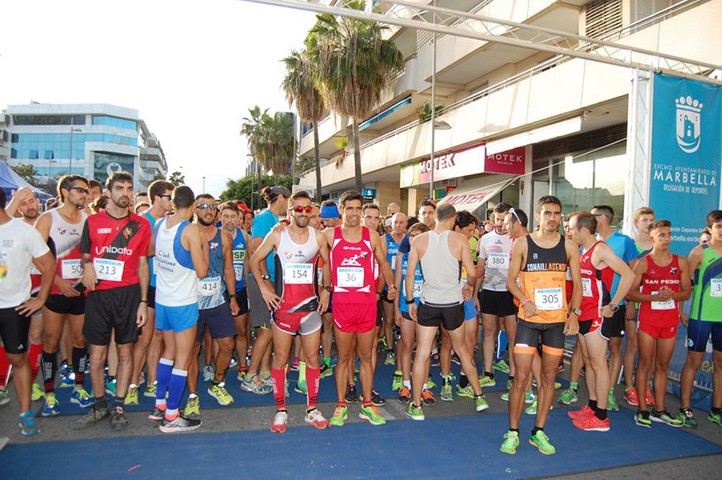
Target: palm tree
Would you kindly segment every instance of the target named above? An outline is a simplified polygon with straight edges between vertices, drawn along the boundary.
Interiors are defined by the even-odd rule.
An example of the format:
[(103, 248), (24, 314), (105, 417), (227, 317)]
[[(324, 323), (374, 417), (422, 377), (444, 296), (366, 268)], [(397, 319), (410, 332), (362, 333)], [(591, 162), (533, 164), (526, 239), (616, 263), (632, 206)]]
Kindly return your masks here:
[(323, 118), (325, 107), (322, 95), (316, 87), (313, 80), (316, 76), (310, 56), (307, 51), (300, 51), (293, 50), (289, 56), (283, 59), (286, 67), (286, 75), (281, 85), (286, 95), (289, 106), (295, 102), (299, 117), (306, 122), (311, 122), (313, 131), (316, 184), (316, 199), (319, 203), (322, 199), (322, 191), (319, 146), (318, 121)]
[[(327, 104), (334, 112), (352, 119), (352, 135), (354, 150), (355, 187), (360, 192), (362, 187), (361, 165), (358, 124), (377, 106), (383, 89), (395, 75), (402, 71), (404, 67), (403, 56), (392, 41), (383, 38), (384, 27), (375, 22), (344, 17), (337, 18), (329, 14), (319, 14), (315, 25), (310, 32), (306, 40), (306, 46), (318, 70), (317, 82)], [(358, 10), (365, 10), (365, 1), (353, 0), (346, 7)]]
[(291, 162), (295, 155), (294, 121), (293, 115), (287, 112), (276, 112), (272, 116), (268, 114), (268, 110), (261, 111), (260, 107), (256, 106), (249, 110), (250, 118), (244, 117), (241, 129), (241, 134), (247, 137), (248, 144), (251, 155), (256, 159), (265, 171), (272, 171), (275, 177), (287, 173), (290, 169)]

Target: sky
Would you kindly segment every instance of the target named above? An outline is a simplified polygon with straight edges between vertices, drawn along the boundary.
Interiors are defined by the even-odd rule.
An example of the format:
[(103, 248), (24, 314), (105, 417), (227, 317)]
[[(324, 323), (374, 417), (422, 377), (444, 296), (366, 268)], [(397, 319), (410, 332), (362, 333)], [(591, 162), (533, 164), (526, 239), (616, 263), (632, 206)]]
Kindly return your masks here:
[(2, 2), (2, 39), (0, 43), (0, 111), (10, 105), (39, 103), (105, 103), (135, 109), (160, 141), (168, 162), (169, 173), (178, 170), (185, 175), (186, 182), (196, 193), (202, 190), (204, 175), (206, 192), (218, 196), (224, 189), (228, 178), (237, 179), (243, 176), (248, 152), (245, 138), (239, 135), (242, 119), (255, 104), (273, 111), (290, 111), (280, 86), (285, 72), (282, 60), (293, 49), (299, 49), (315, 18), (311, 12), (231, 0), (11, 0)]

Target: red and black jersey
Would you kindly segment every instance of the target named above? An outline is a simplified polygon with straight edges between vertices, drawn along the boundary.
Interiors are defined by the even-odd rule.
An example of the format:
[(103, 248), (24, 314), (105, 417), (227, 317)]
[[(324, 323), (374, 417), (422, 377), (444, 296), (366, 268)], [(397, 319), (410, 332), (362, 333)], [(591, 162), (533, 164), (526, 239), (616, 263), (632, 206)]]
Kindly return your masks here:
[(615, 271), (608, 265), (601, 269), (595, 267), (592, 261), (593, 252), (597, 246), (602, 241), (598, 241), (587, 250), (580, 255), (580, 267), (583, 292), (582, 300), (580, 308), (582, 313), (579, 319), (581, 321), (601, 319), (601, 310), (603, 306), (609, 303), (611, 298), (610, 293)]
[(147, 219), (132, 213), (122, 218), (115, 218), (105, 211), (88, 217), (81, 237), (80, 248), (81, 253), (89, 255), (94, 265), (98, 282), (95, 290), (105, 290), (118, 287), (138, 284), (140, 280), (138, 274), (139, 257), (148, 255), (149, 242), (151, 237), (150, 225)]

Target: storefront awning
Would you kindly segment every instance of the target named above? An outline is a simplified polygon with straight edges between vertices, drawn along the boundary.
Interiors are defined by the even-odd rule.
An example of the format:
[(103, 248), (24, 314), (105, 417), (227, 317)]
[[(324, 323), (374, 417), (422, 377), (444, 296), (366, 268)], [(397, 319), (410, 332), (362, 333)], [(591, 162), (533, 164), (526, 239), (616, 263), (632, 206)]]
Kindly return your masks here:
[(476, 182), (472, 185), (465, 186), (452, 191), (438, 202), (453, 204), (457, 211), (466, 210), (473, 212), (488, 201), (506, 187), (514, 178), (506, 175), (496, 175), (490, 178), (486, 178), (483, 182)]

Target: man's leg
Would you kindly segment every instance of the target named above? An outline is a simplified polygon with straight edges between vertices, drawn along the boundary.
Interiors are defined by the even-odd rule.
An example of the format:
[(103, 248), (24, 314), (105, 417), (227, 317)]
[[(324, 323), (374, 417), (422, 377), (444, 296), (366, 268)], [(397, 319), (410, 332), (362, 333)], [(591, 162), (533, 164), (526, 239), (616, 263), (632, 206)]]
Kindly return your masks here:
[(657, 339), (656, 344), (654, 380), (655, 410), (658, 412), (665, 411), (665, 398), (667, 386), (667, 373), (669, 365), (675, 346), (675, 338)]
[(702, 364), (704, 357), (704, 352), (698, 352), (688, 349), (686, 361), (682, 370), (681, 375), (680, 404), (680, 408), (691, 408), (691, 395), (696, 374)]
[[(154, 324), (151, 320), (155, 315), (151, 316), (150, 312), (155, 310), (149, 308), (148, 320), (141, 330), (141, 332), (133, 349), (133, 357), (132, 362), (133, 368), (130, 377), (130, 385), (136, 387), (139, 381), (140, 375), (145, 365), (151, 343), (153, 339), (155, 329)], [(120, 376), (120, 372), (118, 372), (118, 376)]]
[[(490, 375), (493, 379), (493, 364), (496, 338), (498, 330), (498, 317), (495, 315), (482, 313), (483, 343), (482, 347), (484, 363), (484, 373)], [(509, 338), (509, 344), (513, 345), (511, 336)]]
[(394, 364), (391, 362), (395, 362), (394, 349), (394, 311), (393, 302), (384, 301), (381, 302), (383, 306), (383, 329), (387, 344), (387, 348), (385, 354), (385, 364)]
[(416, 352), (414, 357), (412, 375), (412, 386), (413, 406), (421, 407), (421, 396), (424, 385), (428, 378), (428, 360), (439, 327), (433, 326), (423, 326), (416, 323)]
[(239, 374), (248, 370), (246, 356), (248, 348), (247, 331), (248, 313), (243, 314), (234, 317), (234, 323), (236, 328), (237, 334), (235, 338), (235, 344), (239, 365)]
[(374, 368), (372, 362), (372, 358), (376, 353), (373, 348), (375, 341), (376, 327), (366, 332), (356, 334), (356, 349), (360, 362), (360, 372), (359, 376), (361, 382), (364, 402), (364, 406), (368, 406), (372, 404), (371, 398), (373, 386)]
[(91, 383), (95, 397), (96, 403), (99, 402), (105, 401), (105, 381), (104, 368), (107, 356), (108, 346), (106, 345), (94, 345), (90, 344), (90, 369)]
[(514, 430), (518, 432), (520, 419), (524, 404), (526, 388), (527, 384), (531, 381), (531, 372), (532, 362), (535, 355), (536, 347), (530, 347), (526, 345), (514, 345), (514, 354), (516, 365), (516, 375), (510, 391), (509, 400), (509, 420), (510, 430)]
[(27, 360), (27, 352), (16, 354), (6, 353), (13, 370), (13, 379), (21, 414), (30, 410), (31, 402), (31, 370), (30, 365)]
[[(272, 340), (274, 352), (271, 369), (271, 374), (274, 399), (276, 403), (277, 411), (286, 411), (285, 389), (286, 375), (286, 364), (288, 363), (290, 351), (294, 337), (288, 333), (283, 331), (273, 324), (271, 330)], [(285, 430), (285, 424), (282, 429)]]
[(636, 321), (632, 320), (625, 320), (625, 349), (623, 358), (625, 393), (628, 389), (634, 388), (634, 375), (637, 352), (637, 344)]
[(131, 376), (133, 369), (133, 362), (134, 358), (133, 354), (134, 350), (134, 343), (128, 343), (126, 344), (117, 344), (118, 363), (116, 389), (116, 402), (120, 399), (120, 405), (123, 405), (123, 401), (127, 393), (128, 387), (130, 383)]
[(472, 355), (467, 348), (464, 336), (464, 328), (463, 324), (459, 327), (452, 330), (447, 330), (453, 349), (458, 355), (461, 362), (461, 367), (470, 380), (470, 384), (473, 390), (475, 395), (482, 395), (482, 390), (479, 384), (477, 367)]
[(535, 427), (543, 429), (547, 419), (553, 399), (554, 393), (554, 383), (558, 368), (561, 356), (561, 352), (551, 351), (544, 349), (541, 360), (541, 382), (538, 386), (538, 406)]
[(179, 405), (185, 386), (188, 374), (188, 368), (191, 361), (194, 344), (196, 340), (196, 325), (193, 326), (179, 332), (174, 332), (173, 334), (175, 345), (175, 357), (173, 367), (170, 378), (168, 388), (167, 406), (165, 414), (166, 421), (171, 422), (178, 416)]
[(345, 394), (349, 379), (348, 375), (349, 365), (352, 358), (354, 340), (355, 334), (351, 332), (344, 332), (335, 326), (334, 331), (338, 360), (335, 374), (337, 395), (339, 405), (346, 405)]

